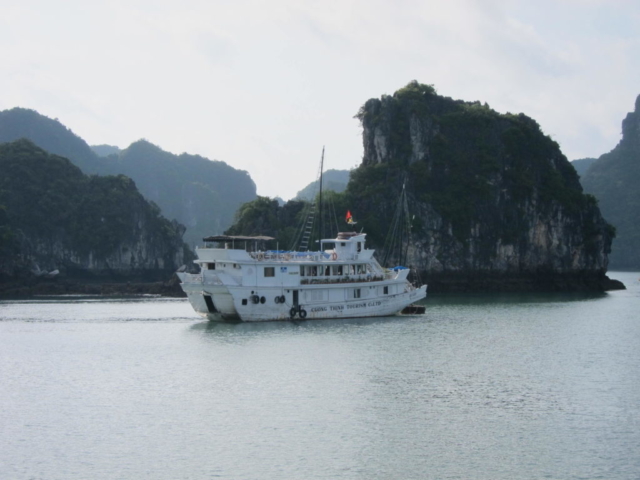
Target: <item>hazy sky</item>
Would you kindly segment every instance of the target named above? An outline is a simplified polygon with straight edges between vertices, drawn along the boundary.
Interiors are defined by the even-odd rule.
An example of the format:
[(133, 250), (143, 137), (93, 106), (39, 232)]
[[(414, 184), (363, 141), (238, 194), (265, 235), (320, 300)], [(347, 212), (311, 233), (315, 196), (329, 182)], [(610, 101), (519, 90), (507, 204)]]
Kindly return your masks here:
[(325, 168), (349, 169), (359, 164), (362, 156), (361, 128), (353, 117), (366, 99), (392, 93), (414, 79), (434, 86), (440, 94), (459, 99), (486, 102), (499, 112), (525, 113), (538, 121), (544, 131), (557, 141), (568, 158), (596, 157), (612, 149), (620, 139), (621, 122), (640, 92), (640, 0), (423, 0), (340, 0), (316, 1), (292, 0), (73, 1), (0, 0), (0, 110), (16, 107), (30, 108), (60, 121), (90, 144), (110, 144), (124, 148), (142, 137), (172, 153), (186, 152), (224, 161), (251, 174), (261, 195), (289, 198), (317, 176), (322, 146), (326, 145)]

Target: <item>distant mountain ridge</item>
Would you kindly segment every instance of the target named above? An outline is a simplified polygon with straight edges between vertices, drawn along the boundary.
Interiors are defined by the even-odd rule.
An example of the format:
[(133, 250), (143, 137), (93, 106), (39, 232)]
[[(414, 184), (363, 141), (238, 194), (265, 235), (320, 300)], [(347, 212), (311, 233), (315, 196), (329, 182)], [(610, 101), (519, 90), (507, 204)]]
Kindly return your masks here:
[[(323, 191), (328, 191), (330, 190), (339, 193), (345, 191), (349, 180), (350, 170), (342, 170), (330, 169), (323, 173)], [(298, 192), (294, 199), (295, 200), (301, 200), (312, 201), (319, 191), (319, 180), (315, 180)]]
[(572, 161), (571, 163), (580, 177), (584, 177), (588, 169), (596, 160), (596, 158), (584, 158), (582, 159), (577, 159)]
[(627, 114), (622, 123), (622, 139), (613, 150), (599, 157), (589, 168), (581, 180), (585, 191), (592, 194), (598, 199), (600, 208), (605, 218), (616, 227), (617, 234), (613, 244), (610, 264), (612, 268), (640, 270), (640, 95), (636, 98), (634, 111)]
[(185, 154), (175, 155), (165, 151), (145, 140), (135, 142), (115, 156), (108, 157), (111, 172), (121, 172), (133, 178), (140, 189), (146, 196), (156, 202), (168, 217), (179, 219), (187, 228), (186, 240), (191, 244), (199, 244), (203, 237), (223, 232), (232, 223), (236, 211), (243, 203), (256, 199), (256, 189), (255, 184), (247, 172), (238, 170), (221, 161), (209, 160), (201, 156)]
[(28, 139), (45, 150), (70, 160), (86, 174), (96, 174), (100, 173), (102, 163), (99, 158), (84, 140), (62, 124), (56, 119), (52, 119), (40, 114), (34, 110), (21, 108), (15, 108), (8, 110), (0, 111), (0, 143), (11, 142), (24, 138)]
[(232, 223), (234, 215), (240, 205), (256, 198), (256, 185), (246, 171), (236, 169), (221, 161), (212, 161), (200, 156), (185, 154), (177, 155), (167, 152), (145, 140), (136, 141), (126, 149), (103, 145), (92, 148), (83, 140), (59, 122), (42, 115), (33, 110), (15, 108), (0, 112), (0, 142), (10, 142), (23, 138), (27, 138), (46, 151), (69, 159), (85, 173), (103, 175), (123, 174), (133, 179), (143, 195), (158, 205), (165, 216), (176, 220), (187, 227), (184, 238), (189, 245), (199, 244), (204, 236), (221, 233)]
[(111, 155), (118, 155), (121, 151), (120, 147), (104, 144), (100, 145), (93, 145), (90, 147), (98, 156), (103, 157), (107, 157)]

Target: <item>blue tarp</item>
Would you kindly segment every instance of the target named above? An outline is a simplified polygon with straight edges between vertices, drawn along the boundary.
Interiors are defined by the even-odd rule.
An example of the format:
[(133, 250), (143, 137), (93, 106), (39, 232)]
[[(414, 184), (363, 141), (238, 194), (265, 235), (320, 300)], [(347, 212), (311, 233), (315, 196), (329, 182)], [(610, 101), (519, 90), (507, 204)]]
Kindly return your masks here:
[(395, 267), (394, 267), (390, 270), (396, 271), (408, 269), (408, 267), (401, 266), (397, 266)]

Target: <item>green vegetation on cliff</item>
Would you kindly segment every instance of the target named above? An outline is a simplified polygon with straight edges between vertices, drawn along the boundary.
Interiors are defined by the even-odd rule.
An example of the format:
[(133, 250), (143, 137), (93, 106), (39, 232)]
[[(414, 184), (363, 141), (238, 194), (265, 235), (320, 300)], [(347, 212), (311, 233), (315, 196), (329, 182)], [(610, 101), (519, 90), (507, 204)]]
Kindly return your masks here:
[[(452, 230), (455, 238), (463, 244), (470, 239), (472, 231), (478, 224), (492, 227), (485, 230), (483, 241), (489, 249), (498, 242), (512, 244), (523, 241), (531, 223), (527, 210), (534, 206), (538, 212), (551, 213), (556, 207), (577, 215), (596, 206), (594, 198), (583, 194), (575, 171), (561, 152), (557, 143), (542, 133), (538, 124), (523, 114), (498, 114), (485, 104), (457, 101), (437, 95), (432, 86), (412, 82), (391, 96), (368, 100), (358, 113), (364, 129), (365, 156), (362, 165), (353, 172), (348, 191), (365, 212), (378, 212), (388, 199), (398, 195), (403, 178), (407, 178), (409, 191), (416, 201), (432, 207)], [(388, 215), (369, 214), (365, 219), (367, 229), (377, 232), (388, 219)]]
[[(0, 202), (3, 206), (0, 216), (0, 234), (2, 238), (1, 272), (9, 275), (23, 268), (31, 268), (35, 264), (48, 269), (58, 268), (132, 270), (174, 270), (184, 256), (182, 237), (184, 227), (161, 216), (157, 206), (146, 201), (138, 191), (133, 181), (126, 176), (86, 176), (66, 158), (50, 154), (25, 139), (10, 143), (0, 144)], [(135, 248), (137, 257), (131, 256)]]
[(292, 200), (281, 206), (277, 200), (259, 196), (256, 200), (243, 204), (236, 213), (236, 222), (224, 233), (230, 235), (264, 235), (276, 238), (277, 245), (282, 249), (291, 249), (295, 240), (300, 226), (307, 202)]

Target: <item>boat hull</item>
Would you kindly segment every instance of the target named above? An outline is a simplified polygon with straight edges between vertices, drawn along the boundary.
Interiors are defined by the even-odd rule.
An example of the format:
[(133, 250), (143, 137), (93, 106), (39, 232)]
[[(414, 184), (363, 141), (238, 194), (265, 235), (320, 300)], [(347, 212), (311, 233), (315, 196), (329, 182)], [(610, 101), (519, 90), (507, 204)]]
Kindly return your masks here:
[(332, 287), (308, 285), (295, 288), (269, 287), (245, 287), (183, 282), (182, 287), (195, 311), (202, 316), (214, 321), (242, 321), (251, 322), (299, 319), (328, 319), (385, 316), (395, 315), (407, 306), (426, 297), (426, 286), (415, 289), (400, 289), (399, 293), (388, 295), (377, 295), (378, 290), (385, 286), (364, 282), (350, 285), (350, 290), (359, 289), (362, 296), (358, 298), (348, 298), (343, 284)]

